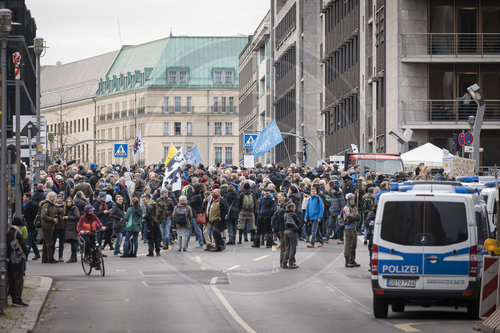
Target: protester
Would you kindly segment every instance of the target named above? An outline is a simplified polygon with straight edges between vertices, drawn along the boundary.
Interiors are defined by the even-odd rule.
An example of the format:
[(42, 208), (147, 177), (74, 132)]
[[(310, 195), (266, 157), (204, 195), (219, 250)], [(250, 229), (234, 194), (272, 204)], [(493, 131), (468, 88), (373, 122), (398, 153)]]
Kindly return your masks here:
[(49, 192), (46, 197), (46, 200), (44, 200), (40, 203), (41, 215), (41, 226), (43, 238), (42, 263), (58, 263), (58, 261), (54, 259), (54, 246), (52, 233), (55, 225), (59, 222), (57, 218), (58, 207), (55, 204), (57, 196), (55, 192)]
[[(138, 237), (139, 233), (142, 229), (142, 211), (140, 207), (139, 199), (135, 197), (131, 201), (131, 206), (127, 209), (125, 217), (126, 224), (125, 229), (124, 252), (121, 257), (137, 257), (138, 245)], [(131, 246), (133, 247), (129, 254), (129, 251)], [(132, 241), (129, 239), (132, 238)]]
[(188, 200), (185, 195), (181, 195), (179, 199), (179, 204), (175, 206), (173, 213), (173, 221), (177, 229), (178, 237), (179, 238), (178, 243), (178, 252), (182, 251), (186, 252), (187, 248), (187, 240), (191, 229), (190, 226), (193, 219), (193, 213), (191, 208), (188, 204)]
[(72, 197), (67, 197), (64, 205), (62, 217), (65, 225), (65, 240), (69, 242), (71, 246), (71, 254), (70, 259), (65, 262), (70, 263), (77, 262), (78, 235), (77, 230), (77, 225), (80, 219), (80, 213), (78, 207), (74, 203)]
[(28, 306), (28, 304), (24, 303), (22, 299), (22, 294), (24, 282), (24, 270), (26, 257), (28, 253), (28, 249), (23, 238), (21, 227), (24, 225), (20, 218), (14, 218), (12, 224), (7, 233), (7, 256), (9, 260), (7, 267), (7, 273), (9, 289), (9, 293), (12, 298), (12, 306)]

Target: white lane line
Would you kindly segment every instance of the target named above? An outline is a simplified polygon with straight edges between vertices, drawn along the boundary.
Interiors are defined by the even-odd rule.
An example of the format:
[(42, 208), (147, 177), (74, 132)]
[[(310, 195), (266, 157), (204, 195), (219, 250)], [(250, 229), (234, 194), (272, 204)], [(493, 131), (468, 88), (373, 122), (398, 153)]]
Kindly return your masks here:
[(227, 300), (221, 293), (217, 287), (216, 288), (217, 277), (212, 277), (210, 284), (211, 284), (211, 287), (215, 294), (224, 306), (228, 312), (232, 317), (246, 332), (251, 333), (256, 333), (256, 331), (251, 327), (238, 315), (234, 309)]
[(330, 283), (327, 285), (332, 288), (336, 291), (341, 294), (349, 300), (357, 304), (363, 308), (369, 313), (371, 314), (372, 313), (372, 309), (356, 300), (336, 287)]
[(258, 261), (259, 261), (266, 258), (270, 256), (271, 255), (266, 255), (259, 257), (251, 260), (255, 262)]
[(230, 271), (240, 267), (240, 265), (236, 265), (231, 267), (226, 269), (225, 271)]
[(147, 287), (149, 287), (148, 283), (144, 281), (142, 281), (143, 285)]

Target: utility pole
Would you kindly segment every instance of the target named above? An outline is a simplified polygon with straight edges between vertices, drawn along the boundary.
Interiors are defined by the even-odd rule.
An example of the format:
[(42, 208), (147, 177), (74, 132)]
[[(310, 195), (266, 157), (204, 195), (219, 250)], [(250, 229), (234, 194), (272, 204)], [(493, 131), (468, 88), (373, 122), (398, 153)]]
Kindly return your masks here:
[(20, 103), (21, 105), (20, 96), (20, 78), (21, 80), (20, 69), (21, 55), (18, 51), (13, 54), (13, 61), (15, 68), (15, 111), (16, 115), (15, 142), (18, 158), (16, 162), (14, 194), (15, 196), (14, 203), (15, 201), (15, 216), (20, 218), (22, 217), (21, 212), (22, 189), (21, 184), (21, 159), (20, 161), (21, 150), (20, 135), (21, 137), (20, 118)]
[[(42, 53), (44, 49), (44, 42), (43, 38), (34, 38), (34, 52), (36, 56), (36, 101), (35, 105), (36, 109), (36, 125), (39, 130), (39, 132), (36, 138), (36, 143), (37, 148), (37, 152), (41, 143), (40, 139), (42, 134), (40, 114), (40, 96), (41, 92), (40, 85), (40, 58)], [(40, 181), (40, 166), (36, 171), (36, 175), (35, 180), (38, 184)]]
[(7, 199), (4, 197), (7, 192), (7, 184), (6, 180), (7, 176), (7, 109), (8, 105), (7, 100), (7, 37), (11, 30), (12, 18), (12, 11), (8, 9), (0, 9), (0, 21), (1, 53), (2, 92), (1, 136), (0, 183), (0, 191), (2, 199), (0, 202), (0, 314), (4, 314), (4, 307), (7, 303), (7, 287), (6, 283), (7, 279), (7, 228), (8, 224)]

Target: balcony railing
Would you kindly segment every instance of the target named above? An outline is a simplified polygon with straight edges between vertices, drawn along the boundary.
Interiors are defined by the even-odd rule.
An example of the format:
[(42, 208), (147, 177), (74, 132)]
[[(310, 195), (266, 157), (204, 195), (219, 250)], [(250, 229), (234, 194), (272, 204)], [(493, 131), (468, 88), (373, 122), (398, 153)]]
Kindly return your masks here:
[(486, 55), (496, 55), (500, 54), (500, 33), (413, 33), (402, 35), (403, 57), (418, 56), (449, 56)]
[[(457, 123), (466, 123), (469, 115), (476, 115), (477, 107), (476, 103), (472, 100), (462, 99), (456, 100), (423, 100), (403, 101), (403, 124), (448, 122)], [(484, 117), (484, 121), (496, 121), (500, 122), (500, 100), (486, 100), (486, 107)]]

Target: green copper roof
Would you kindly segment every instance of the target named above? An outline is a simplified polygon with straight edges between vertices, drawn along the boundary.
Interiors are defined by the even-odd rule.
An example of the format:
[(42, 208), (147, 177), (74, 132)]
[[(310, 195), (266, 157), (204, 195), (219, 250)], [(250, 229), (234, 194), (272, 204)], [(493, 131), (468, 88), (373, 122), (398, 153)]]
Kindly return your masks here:
[[(121, 50), (106, 76), (102, 78), (97, 95), (102, 96), (114, 94), (137, 89), (189, 89), (228, 88), (235, 89), (239, 86), (238, 77), (238, 58), (239, 54), (248, 41), (248, 37), (169, 37), (160, 40), (135, 46), (126, 47)], [(221, 84), (215, 84), (215, 74), (232, 75), (232, 82), (227, 84), (223, 75)], [(186, 73), (187, 77), (186, 82), (180, 83), (180, 73)], [(176, 75), (176, 82), (172, 84), (168, 75)]]

